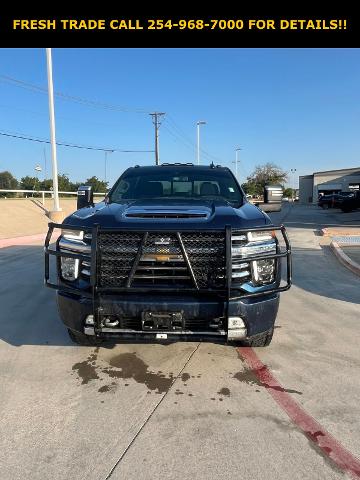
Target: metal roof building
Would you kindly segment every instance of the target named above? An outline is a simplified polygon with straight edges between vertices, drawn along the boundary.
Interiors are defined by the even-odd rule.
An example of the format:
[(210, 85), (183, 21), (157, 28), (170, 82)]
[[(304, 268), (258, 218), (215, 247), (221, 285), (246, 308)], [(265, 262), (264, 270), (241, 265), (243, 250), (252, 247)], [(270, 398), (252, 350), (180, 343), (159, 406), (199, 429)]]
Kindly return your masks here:
[(352, 168), (315, 172), (312, 175), (299, 176), (299, 199), (300, 203), (316, 203), (320, 193), (326, 194), (333, 193), (337, 193), (343, 191), (350, 191), (359, 189), (360, 183), (360, 167)]

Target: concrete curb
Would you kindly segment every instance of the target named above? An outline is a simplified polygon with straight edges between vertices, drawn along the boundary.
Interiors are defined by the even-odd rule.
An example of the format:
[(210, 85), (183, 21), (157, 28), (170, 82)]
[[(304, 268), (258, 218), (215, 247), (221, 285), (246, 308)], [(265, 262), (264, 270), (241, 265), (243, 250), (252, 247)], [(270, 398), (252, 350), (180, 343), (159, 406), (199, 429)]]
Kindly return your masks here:
[(330, 243), (330, 247), (333, 251), (335, 255), (342, 264), (349, 269), (354, 273), (359, 276), (360, 276), (360, 265), (348, 257), (335, 240)]
[(2, 239), (0, 239), (0, 249), (3, 248), (7, 247), (20, 245), (24, 245), (35, 242), (41, 240), (45, 240), (46, 234), (42, 233), (42, 234), (31, 235), (18, 237)]

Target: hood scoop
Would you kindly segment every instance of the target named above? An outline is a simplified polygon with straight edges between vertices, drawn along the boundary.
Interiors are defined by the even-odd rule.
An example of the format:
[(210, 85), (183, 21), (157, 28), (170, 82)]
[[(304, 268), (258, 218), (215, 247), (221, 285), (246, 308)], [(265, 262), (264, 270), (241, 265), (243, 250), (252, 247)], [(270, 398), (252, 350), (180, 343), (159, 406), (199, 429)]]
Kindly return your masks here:
[(137, 208), (131, 207), (125, 211), (125, 217), (129, 218), (148, 219), (207, 219), (210, 214), (209, 210), (197, 209), (155, 209)]

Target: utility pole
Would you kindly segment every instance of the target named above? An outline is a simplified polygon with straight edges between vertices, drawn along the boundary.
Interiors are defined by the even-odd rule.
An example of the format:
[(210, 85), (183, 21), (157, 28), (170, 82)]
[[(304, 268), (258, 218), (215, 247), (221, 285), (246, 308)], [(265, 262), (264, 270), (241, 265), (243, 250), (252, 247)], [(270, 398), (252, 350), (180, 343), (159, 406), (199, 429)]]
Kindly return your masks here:
[(50, 130), (51, 143), (52, 165), (53, 187), (54, 201), (54, 205), (53, 212), (60, 212), (58, 189), (58, 177), (57, 160), (56, 149), (55, 126), (54, 99), (53, 88), (52, 65), (52, 57), (51, 48), (46, 48), (47, 66), (48, 86), (49, 108)]
[(204, 121), (198, 121), (197, 124), (197, 165), (201, 164), (200, 163), (200, 125), (204, 125), (207, 123)]
[(165, 115), (165, 112), (155, 112), (150, 114), (153, 120), (153, 123), (155, 127), (155, 164), (159, 166), (159, 128), (161, 124), (160, 120), (161, 116)]

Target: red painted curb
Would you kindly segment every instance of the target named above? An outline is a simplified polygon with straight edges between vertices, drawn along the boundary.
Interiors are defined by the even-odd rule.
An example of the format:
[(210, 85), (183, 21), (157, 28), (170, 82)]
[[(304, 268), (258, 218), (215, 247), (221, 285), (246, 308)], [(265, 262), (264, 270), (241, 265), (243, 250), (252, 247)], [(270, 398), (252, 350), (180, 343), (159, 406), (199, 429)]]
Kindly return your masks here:
[(25, 245), (32, 242), (40, 240), (44, 240), (46, 236), (46, 234), (35, 234), (37, 235), (33, 235), (18, 237), (4, 239), (0, 239), (0, 248), (11, 247), (9, 246)]
[(325, 228), (321, 229), (321, 232), (322, 236), (359, 236), (360, 234), (360, 229), (357, 227), (353, 227), (346, 229), (346, 227), (345, 226), (342, 230), (340, 226), (338, 229), (330, 227)]
[(347, 450), (309, 414), (287, 393), (268, 368), (258, 357), (253, 349), (249, 347), (242, 347), (237, 349), (239, 355), (246, 363), (249, 367), (283, 411), (287, 414), (294, 424), (315, 444), (320, 448), (325, 455), (341, 469), (348, 473), (355, 479), (360, 479), (360, 461)]

